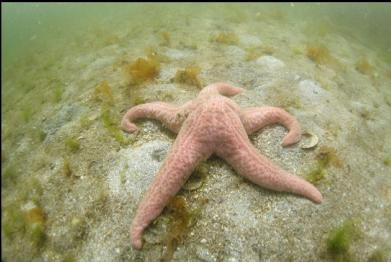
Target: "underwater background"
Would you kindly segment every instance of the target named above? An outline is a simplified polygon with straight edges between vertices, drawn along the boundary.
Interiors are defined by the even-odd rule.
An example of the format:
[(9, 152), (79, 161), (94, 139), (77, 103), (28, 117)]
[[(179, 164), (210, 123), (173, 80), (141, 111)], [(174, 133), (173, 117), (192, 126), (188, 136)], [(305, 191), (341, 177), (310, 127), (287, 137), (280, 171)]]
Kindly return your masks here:
[[(1, 221), (2, 261), (303, 261), (391, 261), (391, 4), (285, 3), (212, 4), (156, 3), (45, 4), (41, 3), (14, 4), (2, 2), (1, 173)], [(310, 181), (322, 192), (325, 201), (319, 205), (294, 195), (266, 190), (243, 179), (221, 159), (213, 157), (199, 165), (183, 188), (144, 234), (144, 247), (140, 252), (131, 248), (129, 228), (140, 200), (151, 183), (175, 139), (175, 135), (157, 121), (147, 120), (138, 121), (139, 133), (125, 134), (119, 127), (122, 116), (133, 105), (162, 100), (179, 106), (196, 97), (203, 86), (221, 81), (245, 88), (245, 92), (232, 98), (242, 107), (270, 105), (282, 107), (298, 119), (305, 135), (300, 143), (287, 149), (280, 146), (286, 130), (280, 125), (268, 126), (250, 136), (251, 142), (261, 153), (286, 170)]]

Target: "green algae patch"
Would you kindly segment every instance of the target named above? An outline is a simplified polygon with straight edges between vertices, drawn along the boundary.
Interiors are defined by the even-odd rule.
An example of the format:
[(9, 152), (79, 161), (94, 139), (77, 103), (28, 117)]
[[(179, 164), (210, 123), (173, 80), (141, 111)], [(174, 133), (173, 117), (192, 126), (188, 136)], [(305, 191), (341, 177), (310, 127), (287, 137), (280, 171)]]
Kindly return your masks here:
[(5, 237), (11, 239), (13, 239), (17, 233), (18, 234), (23, 233), (25, 229), (25, 222), (23, 213), (16, 205), (13, 205), (2, 208), (2, 221), (1, 219), (2, 227), (2, 233), (3, 231)]
[(62, 100), (63, 94), (65, 90), (64, 89), (64, 84), (62, 83), (58, 80), (52, 80), (52, 82), (51, 84), (55, 87), (51, 87), (53, 88), (52, 95), (52, 99), (53, 103), (58, 103)]
[[(44, 244), (46, 237), (45, 229), (46, 215), (40, 205), (41, 200), (43, 193), (43, 189), (41, 184), (37, 178), (27, 178), (21, 183), (15, 183), (13, 190), (17, 190), (18, 195), (10, 201), (3, 203), (2, 201), (2, 218), (1, 220), (2, 232), (7, 240), (11, 241), (22, 238), (30, 241), (32, 245), (38, 248)], [(28, 208), (21, 208), (22, 206), (26, 206), (28, 202)]]
[(2, 172), (1, 177), (2, 186), (4, 186), (15, 183), (17, 178), (19, 175), (20, 174), (16, 167), (12, 165), (9, 165), (8, 167), (3, 170), (2, 168)]
[(387, 255), (385, 251), (381, 249), (377, 249), (369, 256), (368, 261), (369, 262), (386, 262), (387, 260)]
[[(208, 204), (208, 199), (202, 197), (190, 202), (188, 198), (184, 195), (178, 195), (173, 197), (164, 209), (163, 214), (152, 224), (150, 232), (163, 231), (158, 238), (154, 237), (146, 237), (145, 239), (148, 244), (144, 247), (148, 248), (149, 245), (162, 244), (164, 248), (159, 261), (171, 261), (172, 258), (178, 246), (184, 244), (184, 243), (189, 232), (196, 222), (200, 214), (203, 205)], [(186, 190), (181, 192), (186, 194)], [(189, 206), (191, 202), (192, 206)]]
[(324, 180), (327, 176), (327, 169), (330, 165), (334, 166), (338, 168), (342, 167), (342, 163), (337, 154), (337, 152), (335, 148), (330, 147), (326, 146), (321, 146), (323, 147), (320, 147), (315, 157), (317, 161), (315, 165), (305, 176), (306, 180), (316, 185), (317, 185)]
[(390, 153), (384, 157), (383, 162), (385, 165), (390, 166), (391, 166), (391, 153)]
[(123, 186), (126, 182), (126, 172), (129, 168), (128, 164), (127, 163), (122, 171), (121, 170), (119, 174), (120, 178), (120, 182)]
[(30, 131), (31, 136), (34, 141), (37, 142), (41, 143), (42, 142), (45, 140), (47, 135), (45, 131), (39, 128), (31, 128)]
[(302, 108), (302, 104), (300, 98), (298, 97), (292, 96), (290, 97), (286, 97), (280, 100), (279, 101), (280, 106), (288, 111), (289, 111), (289, 108), (301, 109)]
[(86, 209), (86, 211), (84, 215), (84, 219), (87, 221), (97, 221), (104, 215), (107, 210), (108, 200), (109, 202), (109, 196), (106, 190), (101, 188), (102, 189), (98, 189), (98, 192), (94, 195), (94, 199), (93, 202), (90, 207)]
[(79, 121), (80, 125), (80, 127), (84, 129), (88, 129), (93, 123), (94, 121), (93, 119), (86, 115), (86, 116), (81, 117)]
[(34, 109), (33, 106), (29, 105), (25, 105), (22, 109), (21, 112), (21, 116), (23, 121), (25, 122), (29, 122), (32, 118), (35, 112), (34, 113)]
[(27, 238), (34, 247), (38, 250), (45, 244), (47, 238), (45, 225), (46, 221), (46, 215), (42, 208), (35, 206), (27, 210), (21, 210), (20, 207), (21, 202), (17, 201), (12, 204), (6, 207), (2, 211), (2, 231), (4, 232), (4, 236), (9, 239), (12, 240), (21, 235)]
[(336, 167), (340, 167), (342, 166), (342, 162), (339, 158), (337, 154), (337, 152), (335, 148), (327, 146), (321, 146), (316, 156), (316, 158), (322, 166), (326, 167), (330, 165), (332, 165)]
[(309, 171), (309, 172), (306, 176), (306, 180), (311, 183), (315, 185), (317, 185), (323, 180), (324, 180), (327, 175), (327, 172), (323, 166), (318, 166), (313, 169)]
[(111, 88), (108, 83), (107, 81), (103, 81), (95, 87), (94, 94), (93, 96), (95, 100), (103, 102), (108, 105), (114, 105), (114, 99)]
[(87, 233), (87, 221), (83, 218), (77, 217), (73, 217), (70, 224), (71, 233), (73, 237), (72, 238), (77, 241), (78, 240), (83, 240)]
[(268, 95), (268, 99), (275, 101), (275, 106), (284, 108), (285, 110), (289, 111), (289, 108), (301, 109), (302, 107), (302, 103), (300, 97), (292, 92), (285, 88), (278, 87), (277, 89), (276, 87), (276, 92), (272, 92), (274, 93)]
[(146, 98), (141, 95), (137, 92), (131, 92), (136, 95), (132, 96), (131, 97), (131, 103), (132, 105), (136, 105), (143, 104), (147, 102)]
[(6, 152), (2, 150), (1, 151), (1, 162), (2, 164), (6, 162), (7, 162), (8, 158), (8, 156)]
[(68, 253), (70, 254), (65, 254), (62, 258), (61, 262), (73, 262), (77, 261), (76, 256), (73, 254)]
[(73, 137), (70, 137), (65, 140), (65, 145), (68, 150), (73, 153), (75, 153), (80, 150), (80, 144), (79, 140)]
[(45, 221), (45, 215), (42, 209), (38, 207), (33, 207), (26, 212), (25, 217), (27, 222), (33, 224), (43, 224)]
[(184, 68), (186, 69), (181, 69), (177, 70), (174, 80), (177, 83), (185, 84), (197, 87), (199, 89), (203, 88), (202, 87), (202, 83), (200, 79), (199, 78), (199, 74), (201, 70), (199, 67), (195, 66), (192, 66), (188, 67)]
[(130, 144), (129, 143), (129, 142), (124, 135), (122, 130), (119, 129), (119, 122), (115, 117), (112, 112), (108, 109), (102, 109), (102, 111), (101, 118), (104, 126), (109, 133), (111, 137), (115, 139), (115, 141), (116, 141), (122, 145)]
[(63, 164), (62, 174), (66, 177), (70, 178), (73, 177), (73, 173), (70, 162), (68, 158), (65, 158)]
[(159, 90), (156, 95), (156, 97), (157, 97), (159, 101), (171, 102), (175, 99), (175, 95), (176, 95), (175, 91), (166, 91), (162, 92)]
[(235, 33), (231, 32), (221, 32), (212, 38), (212, 42), (213, 41), (220, 44), (235, 45), (236, 45), (239, 43), (239, 39), (237, 35)]
[(36, 207), (35, 207), (25, 212), (26, 232), (28, 236), (29, 236), (34, 246), (38, 247), (39, 248), (43, 246), (45, 242), (47, 237), (45, 231), (45, 226), (46, 216), (42, 208)]
[(29, 229), (28, 231), (29, 237), (30, 237), (33, 244), (35, 246), (39, 248), (43, 246), (45, 244), (47, 237), (46, 233), (45, 232), (45, 227), (41, 224), (32, 224)]
[(166, 249), (162, 257), (162, 261), (171, 261), (174, 253), (178, 245), (183, 242), (186, 235), (190, 228), (194, 225), (196, 212), (190, 209), (185, 197), (181, 196), (175, 196), (168, 205), (165, 210), (168, 214), (170, 218), (169, 228), (166, 236), (164, 242)]
[(326, 243), (327, 251), (330, 256), (335, 258), (341, 261), (350, 261), (352, 258), (352, 254), (350, 253), (350, 249), (353, 242), (357, 240), (361, 237), (362, 233), (358, 227), (357, 222), (351, 220), (347, 220), (341, 225), (331, 230), (331, 231), (328, 235)]

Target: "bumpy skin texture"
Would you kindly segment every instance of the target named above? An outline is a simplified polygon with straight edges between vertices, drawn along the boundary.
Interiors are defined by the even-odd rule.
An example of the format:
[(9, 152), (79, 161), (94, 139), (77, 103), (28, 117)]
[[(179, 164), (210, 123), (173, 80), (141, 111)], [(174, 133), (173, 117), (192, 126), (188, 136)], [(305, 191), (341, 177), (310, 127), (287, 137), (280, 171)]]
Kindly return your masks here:
[(283, 109), (274, 107), (257, 107), (242, 109), (233, 101), (227, 97), (233, 96), (244, 90), (225, 83), (216, 83), (203, 88), (197, 98), (179, 107), (160, 102), (149, 103), (135, 106), (128, 111), (123, 118), (121, 125), (122, 129), (127, 132), (133, 132), (138, 130), (133, 121), (140, 118), (152, 118), (160, 121), (172, 131), (178, 134), (173, 146), (155, 179), (145, 195), (137, 211), (131, 227), (131, 241), (134, 248), (138, 249), (142, 248), (142, 233), (151, 222), (159, 215), (170, 200), (181, 188), (197, 165), (214, 153), (223, 159), (234, 168), (236, 172), (256, 184), (272, 190), (288, 192), (303, 196), (317, 203), (322, 203), (322, 195), (314, 186), (298, 176), (292, 175), (277, 166), (258, 152), (250, 142), (248, 136), (266, 125), (277, 123), (284, 125), (289, 131), (283, 140), (282, 145), (287, 146), (299, 142), (301, 135), (300, 126), (297, 120)]

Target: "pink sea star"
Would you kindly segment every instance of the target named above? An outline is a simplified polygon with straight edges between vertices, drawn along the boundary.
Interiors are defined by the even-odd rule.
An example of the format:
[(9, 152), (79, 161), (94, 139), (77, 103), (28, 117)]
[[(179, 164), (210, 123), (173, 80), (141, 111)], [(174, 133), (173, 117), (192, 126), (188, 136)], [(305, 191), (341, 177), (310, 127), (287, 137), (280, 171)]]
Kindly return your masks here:
[(180, 189), (197, 165), (214, 153), (232, 166), (236, 172), (258, 185), (272, 190), (289, 192), (304, 196), (317, 203), (322, 202), (322, 195), (314, 186), (298, 176), (292, 175), (275, 165), (269, 160), (258, 152), (250, 142), (248, 136), (268, 124), (279, 123), (285, 126), (289, 131), (282, 141), (283, 146), (294, 144), (300, 140), (301, 134), (299, 123), (295, 118), (281, 108), (273, 107), (255, 107), (242, 109), (233, 101), (227, 97), (233, 96), (244, 90), (225, 83), (216, 83), (203, 88), (196, 99), (190, 101), (179, 107), (161, 102), (155, 102), (135, 106), (128, 111), (123, 118), (121, 125), (124, 131), (133, 132), (138, 129), (132, 121), (144, 117), (159, 120), (172, 131), (178, 134), (173, 146), (152, 184), (143, 199), (137, 211), (131, 227), (131, 239), (133, 247), (139, 250), (142, 246), (142, 233), (151, 222), (159, 215), (170, 200)]

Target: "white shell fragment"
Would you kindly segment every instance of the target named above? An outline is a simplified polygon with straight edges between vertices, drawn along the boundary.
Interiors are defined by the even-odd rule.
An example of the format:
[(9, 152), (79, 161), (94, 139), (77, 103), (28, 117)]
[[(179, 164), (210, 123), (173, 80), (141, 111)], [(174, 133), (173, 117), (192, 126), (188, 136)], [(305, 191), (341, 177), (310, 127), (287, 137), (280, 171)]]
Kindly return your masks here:
[(300, 147), (303, 149), (309, 149), (314, 147), (318, 144), (319, 140), (317, 136), (314, 134), (310, 132), (305, 132), (302, 134), (302, 138), (304, 138), (303, 142), (302, 142)]

